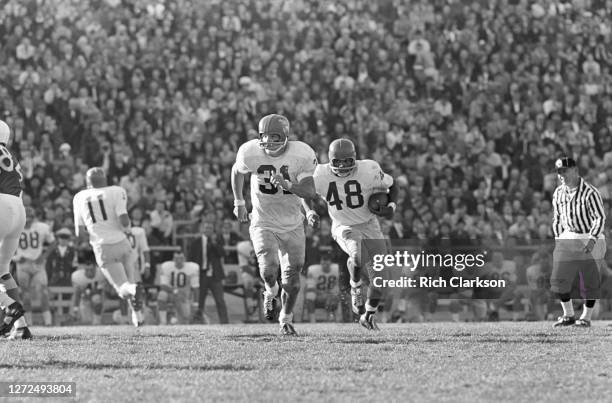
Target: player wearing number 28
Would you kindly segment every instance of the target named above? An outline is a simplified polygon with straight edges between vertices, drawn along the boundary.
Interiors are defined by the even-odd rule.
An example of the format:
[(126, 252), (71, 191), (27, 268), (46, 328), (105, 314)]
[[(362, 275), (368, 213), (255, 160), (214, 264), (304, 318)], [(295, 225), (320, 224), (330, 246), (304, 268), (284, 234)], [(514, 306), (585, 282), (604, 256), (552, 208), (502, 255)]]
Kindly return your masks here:
[(303, 142), (289, 140), (290, 128), (288, 119), (282, 115), (272, 114), (262, 118), (258, 124), (260, 138), (246, 142), (239, 148), (235, 163), (232, 169), (232, 187), (234, 195), (234, 213), (241, 222), (248, 222), (248, 215), (243, 198), (243, 186), (246, 175), (250, 174), (251, 178), (250, 186), (253, 211), (250, 228), (250, 234), (254, 250), (257, 257), (261, 276), (265, 284), (264, 299), (265, 316), (272, 321), (278, 290), (277, 280), (279, 263), (281, 268), (282, 306), (279, 318), (282, 335), (296, 335), (293, 325), (293, 310), (299, 291), (300, 274), (305, 258), (305, 236), (300, 198), (311, 198), (316, 195), (312, 176), (317, 165), (316, 156), (312, 148)]
[(74, 196), (73, 203), (75, 230), (76, 235), (88, 232), (90, 241), (95, 255), (96, 261), (102, 272), (121, 298), (127, 300), (132, 309), (132, 323), (136, 326), (142, 325), (143, 320), (142, 309), (144, 290), (143, 286), (127, 280), (133, 270), (134, 262), (131, 245), (128, 239), (131, 235), (130, 228), (130, 221), (127, 211), (127, 196), (125, 190), (118, 186), (107, 186), (106, 172), (101, 167), (95, 167), (88, 170), (86, 174), (87, 189), (81, 191)]
[(31, 338), (31, 334), (27, 326), (24, 316), (24, 309), (20, 300), (18, 287), (10, 272), (9, 265), (17, 249), (20, 238), (26, 222), (26, 212), (21, 198), (23, 186), (23, 177), (18, 161), (7, 148), (10, 136), (10, 130), (6, 122), (0, 121), (0, 214), (2, 218), (0, 226), (0, 307), (5, 313), (4, 320), (0, 325), (0, 337), (7, 337), (11, 339), (23, 338), (24, 339)]
[[(329, 147), (329, 163), (318, 165), (314, 174), (316, 192), (325, 198), (328, 206), (328, 212), (332, 220), (332, 236), (338, 244), (349, 256), (347, 263), (350, 278), (352, 307), (354, 312), (360, 315), (360, 323), (369, 330), (378, 330), (375, 319), (375, 313), (381, 298), (381, 290), (369, 284), (365, 307), (362, 295), (362, 277), (367, 278), (367, 270), (370, 262), (361, 261), (364, 256), (371, 257), (376, 254), (387, 254), (387, 247), (376, 214), (391, 219), (396, 207), (395, 202), (397, 192), (391, 176), (383, 172), (378, 163), (372, 160), (357, 160), (353, 142), (345, 138), (334, 140)], [(375, 215), (368, 207), (368, 200), (373, 193), (388, 191), (389, 203), (385, 206), (381, 206)], [(316, 226), (320, 219), (305, 200), (304, 207), (307, 213), (309, 224)], [(367, 253), (362, 255), (362, 242), (365, 239), (369, 240)]]

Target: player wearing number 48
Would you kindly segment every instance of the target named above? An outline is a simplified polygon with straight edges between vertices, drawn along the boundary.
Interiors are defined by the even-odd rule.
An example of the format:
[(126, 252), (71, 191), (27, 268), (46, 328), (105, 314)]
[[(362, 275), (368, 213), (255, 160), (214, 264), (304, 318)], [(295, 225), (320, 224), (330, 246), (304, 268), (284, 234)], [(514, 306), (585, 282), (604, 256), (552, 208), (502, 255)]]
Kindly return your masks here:
[(311, 198), (315, 196), (314, 182), (312, 177), (317, 163), (314, 150), (304, 142), (289, 140), (290, 128), (288, 119), (281, 115), (274, 114), (263, 117), (259, 122), (259, 138), (244, 143), (238, 150), (235, 163), (232, 169), (232, 188), (234, 196), (234, 213), (240, 222), (248, 222), (248, 215), (243, 195), (244, 178), (250, 174), (251, 201), (253, 208), (250, 235), (258, 262), (261, 276), (265, 284), (264, 300), (265, 317), (273, 321), (277, 303), (277, 295), (279, 287), (277, 283), (279, 264), (281, 268), (282, 306), (279, 318), (281, 335), (296, 335), (293, 325), (293, 310), (300, 288), (300, 273), (305, 259), (305, 236), (300, 198)]
[[(370, 259), (374, 254), (387, 254), (387, 246), (376, 215), (391, 218), (396, 208), (397, 191), (393, 184), (393, 178), (382, 171), (378, 163), (372, 160), (357, 160), (354, 144), (349, 139), (336, 139), (329, 146), (329, 163), (320, 165), (315, 169), (314, 177), (316, 192), (325, 199), (332, 222), (332, 235), (340, 247), (349, 255), (347, 265), (350, 277), (352, 306), (354, 313), (360, 315), (360, 324), (370, 330), (377, 330), (375, 314), (382, 295), (381, 290), (369, 284), (365, 306), (362, 294), (362, 278), (368, 280), (368, 271), (371, 266)], [(309, 224), (314, 226), (318, 225), (319, 217), (310, 207), (310, 202), (305, 199), (304, 204)], [(363, 239), (369, 240), (367, 253), (368, 261), (363, 261), (361, 246)], [(386, 197), (379, 193), (386, 193)]]

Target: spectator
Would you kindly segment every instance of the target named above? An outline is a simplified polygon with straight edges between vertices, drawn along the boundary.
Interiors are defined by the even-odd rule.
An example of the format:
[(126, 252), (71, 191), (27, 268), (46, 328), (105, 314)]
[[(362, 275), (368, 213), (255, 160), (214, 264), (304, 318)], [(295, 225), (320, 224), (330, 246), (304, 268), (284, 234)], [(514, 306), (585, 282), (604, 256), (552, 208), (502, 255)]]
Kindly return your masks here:
[(47, 257), (46, 264), (46, 269), (48, 276), (50, 286), (71, 286), (71, 274), (77, 267), (77, 259), (78, 253), (75, 247), (69, 243), (73, 234), (66, 228), (62, 228), (55, 233), (58, 242), (50, 251)]
[(197, 263), (201, 267), (200, 276), (200, 291), (198, 305), (198, 310), (195, 316), (198, 319), (202, 318), (205, 312), (205, 302), (209, 289), (213, 296), (217, 310), (220, 324), (228, 324), (228, 316), (224, 296), (223, 280), (225, 276), (223, 264), (224, 251), (222, 241), (218, 235), (214, 233), (214, 223), (207, 221), (203, 221), (200, 230), (202, 235), (193, 241), (190, 248), (190, 260)]

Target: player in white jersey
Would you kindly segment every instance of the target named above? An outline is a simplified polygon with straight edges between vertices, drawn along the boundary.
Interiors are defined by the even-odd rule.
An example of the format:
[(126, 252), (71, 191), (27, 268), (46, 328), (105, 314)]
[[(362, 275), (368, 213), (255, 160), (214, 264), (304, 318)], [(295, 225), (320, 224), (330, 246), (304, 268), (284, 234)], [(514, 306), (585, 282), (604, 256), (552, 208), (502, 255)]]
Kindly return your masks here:
[(305, 296), (305, 303), (310, 323), (316, 323), (315, 312), (317, 307), (323, 307), (328, 314), (329, 321), (335, 321), (335, 316), (339, 303), (339, 265), (331, 262), (331, 257), (329, 253), (323, 253), (321, 257), (320, 264), (315, 264), (308, 267), (307, 274), (307, 282)]
[(127, 234), (128, 240), (132, 249), (132, 256), (133, 264), (130, 268), (134, 268), (133, 272), (128, 273), (128, 278), (130, 282), (141, 283), (143, 276), (148, 276), (150, 268), (150, 250), (146, 235), (146, 231), (141, 227), (131, 227), (130, 232)]
[[(364, 306), (362, 291), (362, 278), (367, 279), (373, 254), (387, 254), (387, 245), (376, 215), (391, 218), (396, 208), (397, 191), (393, 184), (393, 177), (384, 173), (377, 162), (370, 160), (357, 160), (354, 144), (349, 139), (336, 139), (329, 146), (329, 163), (318, 165), (314, 175), (316, 191), (326, 200), (329, 214), (332, 220), (332, 237), (349, 256), (347, 263), (350, 279), (353, 311), (360, 316), (360, 324), (371, 330), (377, 329), (375, 314), (382, 295), (381, 290), (371, 284), (368, 288), (368, 299)], [(382, 206), (375, 214), (368, 208), (368, 201), (371, 195), (380, 192), (388, 192), (389, 202), (387, 206)], [(305, 200), (304, 205), (309, 223), (314, 226), (318, 225), (319, 217), (309, 206), (309, 202)], [(368, 240), (368, 251), (362, 251), (362, 240)], [(369, 257), (367, 261), (362, 261), (364, 256)]]
[(4, 317), (0, 327), (0, 338), (8, 335), (8, 339), (28, 339), (32, 337), (25, 319), (18, 286), (10, 271), (10, 263), (18, 247), (19, 239), (26, 221), (26, 213), (22, 199), (23, 177), (19, 163), (7, 147), (10, 139), (10, 130), (7, 124), (0, 120), (0, 213), (2, 218), (0, 228), (0, 307), (4, 312)]
[(107, 186), (106, 174), (102, 168), (95, 167), (87, 170), (86, 179), (88, 188), (77, 193), (73, 200), (75, 231), (76, 235), (88, 232), (98, 266), (122, 299), (126, 299), (132, 307), (132, 322), (135, 326), (139, 326), (143, 323), (142, 306), (145, 291), (142, 286), (128, 280), (128, 274), (132, 269), (132, 249), (127, 237), (130, 232), (130, 221), (127, 211), (127, 196), (125, 190), (118, 186)]
[(72, 301), (72, 316), (79, 319), (81, 323), (85, 324), (100, 325), (103, 311), (103, 297), (106, 280), (100, 269), (96, 266), (95, 257), (92, 251), (83, 251), (79, 257), (79, 268), (72, 273), (71, 278), (72, 286), (74, 291)]
[(316, 196), (312, 175), (316, 166), (316, 156), (311, 147), (301, 141), (289, 141), (289, 122), (285, 116), (273, 114), (263, 117), (259, 122), (259, 140), (255, 139), (245, 143), (239, 148), (235, 163), (232, 169), (232, 188), (234, 196), (234, 213), (241, 222), (247, 222), (248, 216), (243, 195), (243, 188), (245, 177), (250, 174), (252, 211), (250, 234), (254, 249), (258, 259), (260, 274), (265, 284), (264, 299), (265, 316), (269, 320), (273, 320), (278, 289), (277, 281), (279, 264), (281, 269), (282, 306), (279, 318), (282, 335), (297, 335), (293, 326), (293, 310), (300, 288), (300, 274), (305, 260), (305, 236), (300, 198)]
[(20, 236), (17, 251), (15, 258), (17, 265), (17, 278), (22, 291), (23, 304), (26, 312), (26, 320), (30, 323), (32, 322), (31, 315), (32, 300), (39, 297), (43, 320), (45, 326), (49, 326), (53, 323), (49, 305), (48, 278), (45, 266), (46, 256), (48, 252), (47, 246), (56, 241), (48, 224), (38, 221), (35, 210), (30, 207), (26, 207), (26, 224)]
[(159, 320), (161, 325), (167, 325), (167, 312), (169, 303), (173, 303), (177, 318), (179, 324), (188, 324), (191, 317), (191, 310), (192, 302), (197, 301), (199, 290), (199, 265), (193, 262), (186, 262), (184, 254), (181, 250), (174, 253), (173, 261), (162, 262), (160, 276), (160, 290), (158, 294), (158, 300)]

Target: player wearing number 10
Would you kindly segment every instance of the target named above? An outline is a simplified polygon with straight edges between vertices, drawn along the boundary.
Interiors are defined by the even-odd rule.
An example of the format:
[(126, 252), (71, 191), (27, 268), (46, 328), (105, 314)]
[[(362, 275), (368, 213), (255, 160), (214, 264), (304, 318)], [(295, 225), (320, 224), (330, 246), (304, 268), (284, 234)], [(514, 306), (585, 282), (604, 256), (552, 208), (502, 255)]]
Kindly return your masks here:
[(6, 122), (0, 121), (0, 213), (2, 217), (2, 222), (0, 226), (0, 307), (5, 313), (4, 321), (0, 325), (0, 337), (7, 336), (11, 339), (27, 339), (32, 337), (24, 317), (24, 310), (20, 300), (18, 287), (9, 270), (10, 262), (17, 249), (19, 240), (26, 221), (26, 212), (21, 198), (23, 186), (23, 176), (18, 162), (7, 147), (10, 136), (10, 130)]
[(239, 148), (235, 163), (232, 169), (232, 187), (234, 195), (235, 216), (242, 222), (246, 222), (248, 218), (243, 197), (243, 186), (246, 175), (251, 174), (251, 197), (253, 208), (250, 235), (258, 262), (261, 276), (265, 284), (264, 299), (265, 316), (269, 320), (273, 319), (278, 289), (277, 281), (279, 262), (281, 267), (282, 307), (279, 317), (282, 335), (296, 335), (292, 324), (293, 318), (293, 309), (299, 292), (300, 274), (305, 258), (305, 236), (300, 198), (311, 198), (316, 195), (312, 176), (317, 164), (315, 153), (311, 147), (301, 141), (289, 141), (289, 120), (282, 115), (272, 114), (262, 118), (259, 123), (259, 140), (255, 139), (245, 143)]
[(128, 274), (135, 270), (130, 266), (134, 264), (132, 256), (132, 249), (127, 237), (130, 232), (130, 221), (127, 211), (127, 196), (125, 190), (118, 186), (107, 186), (106, 172), (98, 166), (87, 170), (86, 179), (88, 188), (77, 193), (73, 200), (75, 233), (78, 237), (80, 233), (88, 232), (97, 263), (110, 284), (114, 287), (120, 297), (128, 301), (132, 308), (132, 322), (136, 327), (143, 323), (142, 308), (144, 293), (144, 287), (128, 280)]
[[(369, 239), (369, 249), (366, 256), (370, 257), (374, 254), (387, 254), (387, 244), (382, 233), (380, 225), (374, 213), (369, 210), (368, 203), (369, 198), (373, 193), (389, 191), (389, 203), (378, 211), (377, 215), (389, 218), (393, 215), (397, 193), (391, 176), (383, 172), (378, 163), (372, 160), (357, 160), (354, 144), (349, 139), (336, 139), (329, 146), (329, 163), (318, 165), (314, 174), (314, 179), (317, 193), (325, 198), (328, 206), (328, 212), (332, 220), (332, 237), (349, 256), (347, 263), (350, 278), (352, 307), (355, 314), (361, 315), (359, 323), (370, 330), (376, 330), (375, 313), (381, 297), (381, 290), (370, 284), (368, 290), (367, 301), (364, 306), (362, 294), (362, 277), (367, 279), (370, 262), (362, 261), (362, 240)], [(310, 225), (317, 225), (319, 219), (315, 212), (310, 209), (309, 203), (305, 200), (304, 205)]]
[(173, 303), (178, 324), (188, 324), (191, 317), (191, 306), (193, 301), (198, 299), (199, 289), (199, 265), (193, 262), (186, 262), (184, 254), (181, 250), (174, 253), (173, 261), (162, 262), (160, 276), (160, 290), (158, 294), (158, 306), (159, 320), (161, 325), (167, 325), (167, 309), (169, 303)]

